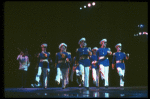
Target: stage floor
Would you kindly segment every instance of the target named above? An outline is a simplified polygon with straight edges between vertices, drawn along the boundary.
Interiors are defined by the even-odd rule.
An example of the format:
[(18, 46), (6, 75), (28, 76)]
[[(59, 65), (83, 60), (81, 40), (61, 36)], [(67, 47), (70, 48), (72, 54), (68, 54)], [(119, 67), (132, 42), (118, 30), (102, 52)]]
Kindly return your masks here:
[(148, 96), (148, 87), (126, 87), (122, 88), (118, 87), (107, 87), (109, 88), (101, 87), (98, 88), (94, 87), (90, 87), (89, 90), (87, 90), (83, 87), (79, 88), (80, 87), (69, 87), (65, 89), (63, 89), (60, 87), (51, 87), (46, 89), (42, 88), (5, 88), (4, 91), (4, 97), (7, 98), (65, 98), (63, 97), (68, 98), (101, 98), (147, 98)]

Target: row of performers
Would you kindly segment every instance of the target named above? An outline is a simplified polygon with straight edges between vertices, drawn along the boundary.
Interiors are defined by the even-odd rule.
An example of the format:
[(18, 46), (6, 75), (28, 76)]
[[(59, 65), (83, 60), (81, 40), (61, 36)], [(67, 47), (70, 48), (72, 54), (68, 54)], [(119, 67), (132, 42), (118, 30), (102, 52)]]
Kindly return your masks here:
[[(123, 87), (125, 87), (124, 86), (125, 66), (124, 61), (129, 59), (129, 54), (125, 54), (124, 52), (121, 52), (122, 44), (120, 43), (118, 43), (115, 47), (117, 50), (118, 51), (112, 54), (111, 49), (106, 47), (107, 43), (107, 39), (102, 39), (100, 42), (101, 47), (100, 48), (94, 47), (91, 51), (91, 48), (86, 46), (86, 40), (85, 38), (81, 38), (79, 41), (80, 48), (76, 49), (76, 55), (73, 59), (72, 61), (71, 57), (71, 53), (66, 51), (67, 47), (68, 46), (64, 43), (61, 43), (59, 46), (60, 52), (56, 53), (55, 66), (57, 68), (57, 72), (55, 80), (58, 83), (56, 84), (60, 84), (60, 80), (62, 79), (62, 88), (64, 89), (69, 82), (69, 69), (71, 62), (73, 62), (73, 66), (71, 71), (70, 80), (73, 81), (73, 73), (76, 72), (76, 80), (79, 86), (83, 86), (87, 89), (89, 89), (89, 70), (91, 66), (92, 68), (92, 74), (93, 82), (96, 87), (99, 87), (99, 75), (101, 75), (101, 78), (105, 87), (108, 87), (109, 85), (108, 77), (109, 71), (109, 61), (108, 56), (113, 54), (112, 67), (113, 70), (115, 65), (118, 73), (120, 77), (120, 86)], [(38, 70), (38, 71), (35, 78), (35, 84), (30, 84), (34, 87), (38, 87), (41, 86), (40, 82), (40, 78), (43, 71), (43, 87), (46, 88), (47, 88), (48, 82), (48, 76), (50, 72), (50, 70), (49, 63), (52, 61), (49, 61), (50, 57), (50, 53), (46, 51), (47, 45), (47, 44), (41, 44), (42, 52), (38, 54), (39, 63)], [(21, 53), (22, 54), (18, 55), (17, 60), (19, 60), (20, 65), (19, 68), (22, 72), (27, 72), (28, 68), (30, 65), (29, 59), (28, 56)], [(22, 85), (23, 87), (26, 82), (26, 80), (22, 80)], [(21, 74), (25, 74), (27, 73), (23, 73)]]

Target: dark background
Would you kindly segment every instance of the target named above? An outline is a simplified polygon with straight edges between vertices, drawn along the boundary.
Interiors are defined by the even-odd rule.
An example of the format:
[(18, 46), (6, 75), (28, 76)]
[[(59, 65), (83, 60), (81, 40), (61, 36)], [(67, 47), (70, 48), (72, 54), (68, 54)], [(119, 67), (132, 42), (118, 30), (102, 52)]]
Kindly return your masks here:
[[(106, 46), (111, 48), (112, 52), (116, 52), (115, 45), (118, 43), (122, 43), (122, 51), (130, 54), (130, 60), (126, 61), (125, 82), (125, 86), (148, 86), (148, 36), (144, 35), (138, 36), (133, 36), (140, 31), (144, 31), (148, 32), (148, 2), (99, 2), (97, 1), (95, 6), (88, 8), (80, 10), (80, 6), (86, 5), (90, 2), (71, 1), (53, 2), (52, 1), (48, 2), (43, 1), (43, 2), (38, 1), (34, 2), (32, 1), (28, 2), (22, 1), (8, 1), (4, 3), (4, 87), (18, 87), (18, 83), (19, 79), (18, 74), (19, 63), (16, 59), (19, 53), (20, 53), (17, 49), (17, 47), (23, 50), (23, 49), (27, 48), (29, 53), (31, 56), (31, 65), (29, 69), (28, 76), (28, 85), (30, 85), (35, 65), (34, 56), (37, 53), (41, 52), (41, 47), (39, 46), (43, 43), (47, 43), (48, 45), (47, 51), (51, 52), (51, 57), (54, 62), (55, 60), (55, 53), (59, 51), (58, 47), (60, 43), (66, 43), (68, 46), (67, 51), (71, 52), (72, 57), (74, 57), (76, 49), (79, 47), (78, 42), (80, 38), (85, 37), (87, 41), (87, 46), (92, 48), (96, 46), (100, 47), (99, 43), (101, 39), (106, 38), (108, 42)], [(119, 86), (119, 79), (116, 70), (112, 70), (110, 64), (110, 69), (109, 76), (110, 86)], [(53, 87), (56, 74), (56, 70), (52, 65), (50, 75), (50, 86)], [(144, 25), (143, 30), (138, 27), (139, 23)], [(112, 57), (109, 56), (111, 65)], [(71, 85), (74, 86), (74, 84)]]

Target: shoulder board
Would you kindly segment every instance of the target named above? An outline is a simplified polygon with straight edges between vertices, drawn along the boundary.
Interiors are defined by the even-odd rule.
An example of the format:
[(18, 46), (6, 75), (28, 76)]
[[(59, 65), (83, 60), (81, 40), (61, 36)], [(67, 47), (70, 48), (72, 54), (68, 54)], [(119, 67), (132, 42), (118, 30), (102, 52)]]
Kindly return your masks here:
[(124, 52), (123, 52), (124, 54), (126, 53)]
[(111, 48), (107, 48), (110, 50), (111, 50)]
[(115, 55), (115, 53), (112, 54)]
[(57, 53), (56, 54), (57, 56)]
[(47, 53), (50, 54), (50, 52)]
[(78, 49), (78, 47), (76, 50), (77, 53)]
[(66, 53), (71, 55), (71, 52), (68, 52)]
[(87, 48), (91, 50), (91, 47), (89, 47)]

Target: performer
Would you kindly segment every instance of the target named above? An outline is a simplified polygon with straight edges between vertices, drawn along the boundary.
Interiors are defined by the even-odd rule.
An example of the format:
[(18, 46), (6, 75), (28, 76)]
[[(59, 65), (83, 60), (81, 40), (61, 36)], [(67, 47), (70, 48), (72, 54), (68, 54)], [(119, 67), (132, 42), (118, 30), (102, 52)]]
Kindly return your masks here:
[(65, 43), (61, 43), (59, 46), (60, 52), (56, 53), (55, 66), (56, 68), (57, 66), (57, 73), (55, 81), (59, 83), (58, 84), (60, 83), (58, 81), (60, 80), (60, 76), (62, 72), (62, 77), (63, 79), (62, 84), (62, 88), (65, 89), (66, 85), (66, 81), (68, 77), (68, 76), (69, 71), (68, 73), (69, 69), (68, 63), (72, 60), (69, 60), (69, 56), (67, 52), (66, 51), (67, 45)]
[(90, 57), (92, 69), (92, 74), (93, 82), (96, 87), (99, 87), (99, 67), (97, 63), (97, 57), (96, 53), (98, 49), (99, 48), (95, 47), (92, 49), (92, 53), (93, 52), (91, 57)]
[(35, 86), (37, 87), (41, 86), (40, 83), (40, 77), (43, 70), (43, 87), (46, 88), (47, 88), (48, 78), (49, 72), (50, 74), (49, 62), (50, 61), (48, 61), (50, 56), (50, 52), (46, 52), (47, 44), (45, 44), (45, 43), (41, 45), (42, 51), (42, 52), (38, 54), (39, 62), (38, 72), (36, 76), (36, 80), (35, 78), (36, 82)]
[(22, 88), (25, 88), (26, 86), (27, 74), (28, 68), (30, 65), (29, 59), (27, 55), (23, 53), (25, 53), (25, 51), (21, 51), (17, 58), (17, 60), (18, 60), (20, 65), (19, 68), (20, 73), (19, 73), (22, 78), (21, 84)]
[(69, 62), (67, 62), (67, 64), (69, 68), (68, 70), (68, 74), (66, 82), (66, 89), (69, 85), (69, 78), (70, 66), (72, 62), (71, 53), (72, 52), (67, 52), (69, 60)]
[(70, 77), (70, 78), (73, 83), (73, 76), (76, 71), (76, 81), (79, 87), (81, 87), (81, 83), (80, 72), (79, 73), (80, 69), (79, 71), (79, 65), (75, 65), (76, 57), (73, 57), (73, 63)]
[(109, 85), (108, 79), (109, 71), (109, 62), (108, 55), (111, 55), (112, 53), (110, 49), (111, 48), (106, 48), (107, 43), (107, 39), (102, 39), (100, 42), (101, 46), (102, 47), (97, 50), (98, 63), (101, 75), (101, 78), (106, 89)]
[(124, 83), (125, 69), (125, 65), (124, 60), (128, 60), (129, 58), (129, 54), (125, 54), (125, 52), (121, 52), (122, 46), (122, 45), (123, 44), (119, 43), (114, 47), (118, 50), (117, 51), (116, 53), (113, 53), (112, 67), (113, 70), (116, 62), (116, 65), (117, 71), (120, 77), (120, 87), (124, 87)]
[(87, 89), (89, 89), (89, 73), (90, 59), (89, 58), (91, 54), (92, 56), (91, 48), (90, 47), (86, 47), (87, 43), (86, 45), (86, 39), (85, 38), (81, 38), (78, 43), (79, 45), (80, 43), (80, 49), (79, 47), (76, 51), (76, 65), (79, 64), (80, 74), (80, 75), (82, 78), (82, 83), (80, 84), (85, 85), (83, 86)]

